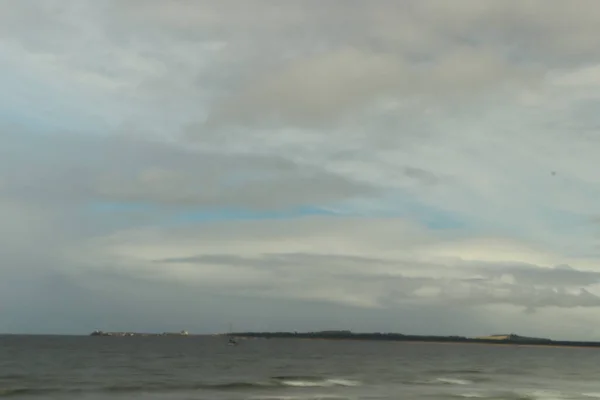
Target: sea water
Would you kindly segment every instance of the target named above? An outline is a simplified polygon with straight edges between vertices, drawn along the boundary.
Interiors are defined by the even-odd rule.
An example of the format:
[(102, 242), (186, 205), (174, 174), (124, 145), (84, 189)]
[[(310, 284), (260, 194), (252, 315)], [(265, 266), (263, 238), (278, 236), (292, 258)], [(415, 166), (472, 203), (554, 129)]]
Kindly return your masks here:
[(226, 338), (218, 337), (123, 337), (0, 336), (0, 398), (39, 399), (219, 399), (225, 400), (410, 399), (588, 400), (600, 397), (600, 349), (464, 344), (450, 344), (273, 339), (242, 340), (238, 346), (228, 346)]

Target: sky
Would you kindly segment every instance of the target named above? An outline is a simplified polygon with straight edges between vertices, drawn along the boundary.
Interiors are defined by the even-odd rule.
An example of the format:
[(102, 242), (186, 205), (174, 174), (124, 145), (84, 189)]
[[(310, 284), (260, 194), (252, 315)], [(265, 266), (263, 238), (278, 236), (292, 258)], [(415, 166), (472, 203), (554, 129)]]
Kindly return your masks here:
[(600, 340), (600, 113), (600, 4), (595, 0), (485, 0), (329, 1), (39, 0), (34, 8), (21, 1), (0, 0), (0, 333), (87, 333), (93, 330), (224, 332), (231, 324), (236, 331), (348, 329), (358, 331), (477, 336), (498, 332), (566, 339)]

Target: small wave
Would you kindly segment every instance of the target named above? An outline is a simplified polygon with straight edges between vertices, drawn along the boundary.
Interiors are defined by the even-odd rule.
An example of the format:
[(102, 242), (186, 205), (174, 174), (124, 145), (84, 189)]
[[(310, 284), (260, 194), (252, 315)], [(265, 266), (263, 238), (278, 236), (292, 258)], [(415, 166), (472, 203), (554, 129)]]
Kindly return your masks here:
[(361, 382), (355, 380), (339, 379), (328, 379), (327, 382), (331, 383), (336, 386), (360, 386)]
[(443, 375), (450, 374), (481, 374), (485, 373), (485, 371), (478, 369), (463, 369), (445, 370), (438, 369), (434, 370), (428, 371), (433, 374), (445, 374)]
[(0, 388), (0, 397), (16, 397), (20, 396), (43, 395), (47, 395), (52, 393), (56, 393), (61, 391), (60, 389), (52, 388)]
[(600, 398), (600, 393), (596, 392), (591, 392), (593, 393), (582, 393), (581, 395), (586, 397), (599, 398)]
[(458, 395), (458, 397), (467, 398), (485, 398), (489, 397), (489, 396), (483, 393), (478, 393), (471, 392), (467, 393), (463, 393)]
[(274, 386), (268, 383), (234, 382), (233, 383), (215, 384), (206, 384), (172, 385), (167, 384), (163, 385), (159, 384), (125, 385), (113, 385), (101, 387), (89, 388), (78, 388), (74, 387), (68, 388), (45, 388), (41, 387), (31, 388), (0, 388), (0, 398), (8, 398), (24, 396), (59, 394), (73, 394), (77, 393), (81, 394), (104, 393), (130, 393), (159, 392), (184, 391), (208, 389), (217, 390), (231, 390), (249, 388), (257, 388)]
[[(217, 390), (224, 390), (265, 389), (274, 389), (284, 387), (323, 387), (346, 386), (358, 386), (361, 382), (339, 378), (295, 377), (274, 377), (266, 381), (246, 381), (215, 383), (195, 383), (179, 385), (161, 384), (120, 385), (90, 388), (0, 388), (0, 398), (33, 395), (47, 395), (53, 393), (123, 393), (157, 391)], [(297, 398), (299, 400), (344, 399), (333, 396), (322, 395), (317, 397), (308, 397)], [(273, 397), (273, 400), (294, 400), (293, 398)], [(267, 397), (259, 397), (263, 400)]]
[(270, 382), (228, 382), (226, 383), (202, 384), (196, 385), (190, 388), (195, 389), (206, 389), (223, 390), (227, 390), (259, 388), (267, 388), (276, 386)]
[(436, 378), (434, 382), (438, 383), (456, 385), (466, 385), (473, 384), (473, 381), (462, 379), (449, 378), (439, 377), (441, 378)]
[(279, 376), (274, 376), (270, 378), (273, 380), (322, 380), (323, 378), (318, 376), (304, 375), (283, 375)]
[(531, 391), (527, 391), (518, 393), (521, 399), (530, 400), (563, 400), (567, 397), (564, 394), (558, 391), (548, 390), (535, 390)]
[(0, 397), (8, 397), (22, 395), (32, 394), (31, 390), (25, 388), (5, 389), (0, 388)]
[(357, 381), (339, 378), (329, 378), (329, 379), (310, 377), (273, 377), (272, 379), (279, 384), (284, 386), (303, 387), (321, 387), (344, 386), (359, 386), (361, 382)]
[(25, 396), (59, 394), (93, 393), (118, 393), (141, 392), (152, 391), (185, 390), (196, 389), (196, 387), (191, 386), (187, 387), (164, 385), (124, 385), (108, 386), (92, 388), (65, 387), (61, 388), (53, 387), (36, 387), (4, 388), (0, 388), (0, 398)]
[(247, 398), (250, 400), (346, 400), (349, 398), (342, 396), (326, 394), (315, 394), (310, 396), (291, 396), (287, 395), (273, 396), (254, 396)]

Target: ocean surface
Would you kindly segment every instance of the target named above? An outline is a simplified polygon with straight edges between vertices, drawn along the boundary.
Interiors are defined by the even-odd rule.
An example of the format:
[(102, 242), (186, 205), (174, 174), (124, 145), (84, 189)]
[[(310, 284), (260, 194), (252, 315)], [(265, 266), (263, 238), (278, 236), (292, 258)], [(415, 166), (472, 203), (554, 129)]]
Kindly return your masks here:
[(270, 339), (242, 340), (239, 346), (229, 346), (223, 337), (86, 337), (0, 336), (0, 398), (33, 399), (207, 399), (227, 400), (408, 399), (470, 399), (551, 400), (600, 398), (600, 349), (481, 345), (477, 344), (447, 344)]

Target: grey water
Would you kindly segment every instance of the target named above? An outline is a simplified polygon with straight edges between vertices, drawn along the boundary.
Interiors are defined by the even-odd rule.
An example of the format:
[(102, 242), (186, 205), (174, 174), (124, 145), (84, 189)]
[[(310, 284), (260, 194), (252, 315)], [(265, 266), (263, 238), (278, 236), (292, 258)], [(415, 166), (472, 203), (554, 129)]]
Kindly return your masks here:
[(218, 400), (419, 399), (447, 399), (568, 400), (600, 398), (600, 349), (484, 345), (476, 344), (449, 344), (271, 339), (242, 340), (238, 346), (229, 346), (223, 337), (128, 337), (0, 336), (0, 398), (33, 399), (214, 399)]

